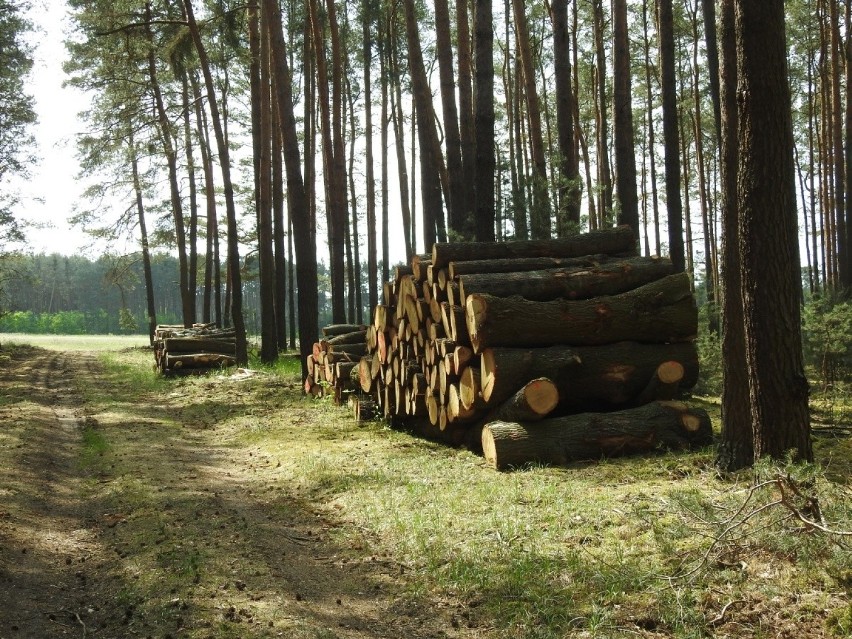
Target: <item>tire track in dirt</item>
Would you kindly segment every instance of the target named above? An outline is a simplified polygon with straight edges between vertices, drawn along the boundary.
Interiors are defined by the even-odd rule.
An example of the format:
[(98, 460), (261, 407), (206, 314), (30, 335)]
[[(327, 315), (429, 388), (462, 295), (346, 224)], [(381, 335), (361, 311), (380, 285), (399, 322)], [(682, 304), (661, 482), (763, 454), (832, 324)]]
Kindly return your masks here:
[[(202, 425), (178, 391), (154, 394), (148, 402), (125, 402), (121, 387), (113, 387), (92, 354), (21, 349), (0, 375), (0, 436), (0, 639), (81, 637), (201, 639), (283, 637), (290, 639), (424, 639), (485, 637), (485, 632), (467, 628), (456, 618), (457, 606), (451, 602), (405, 595), (405, 568), (387, 558), (370, 556), (367, 549), (340, 547), (333, 539), (339, 521), (304, 498), (276, 473), (277, 459), (257, 448), (232, 443), (235, 434), (217, 425), (215, 416), (204, 412)], [(113, 400), (98, 413), (82, 401), (81, 384), (95, 384)], [(85, 428), (110, 444), (106, 452), (82, 465)], [(233, 412), (235, 390), (222, 388), (213, 401)]]
[(87, 573), (98, 558), (98, 548), (84, 519), (79, 480), (78, 463), (83, 416), (79, 412), (81, 399), (75, 388), (75, 368), (64, 353), (34, 349), (18, 349), (7, 367), (0, 371), (0, 379), (6, 396), (0, 404), (0, 493), (0, 637), (79, 637), (97, 610), (92, 607)]

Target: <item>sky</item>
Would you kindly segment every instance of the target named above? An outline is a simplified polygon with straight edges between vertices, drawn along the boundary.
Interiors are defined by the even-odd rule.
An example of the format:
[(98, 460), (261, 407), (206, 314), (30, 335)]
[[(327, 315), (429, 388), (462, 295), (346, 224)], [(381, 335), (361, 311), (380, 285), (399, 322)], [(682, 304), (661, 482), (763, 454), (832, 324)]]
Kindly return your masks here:
[(62, 64), (66, 57), (63, 41), (67, 20), (64, 0), (34, 0), (30, 17), (37, 29), (34, 39), (34, 66), (29, 84), (39, 121), (33, 132), (38, 146), (39, 162), (32, 168), (31, 179), (21, 185), (22, 197), (19, 218), (41, 226), (28, 231), (29, 249), (35, 252), (57, 252), (67, 255), (82, 253), (90, 239), (81, 231), (70, 226), (68, 220), (81, 196), (82, 188), (77, 178), (79, 166), (75, 158), (74, 137), (82, 128), (76, 114), (88, 107), (86, 97), (79, 92), (62, 86), (64, 79)]

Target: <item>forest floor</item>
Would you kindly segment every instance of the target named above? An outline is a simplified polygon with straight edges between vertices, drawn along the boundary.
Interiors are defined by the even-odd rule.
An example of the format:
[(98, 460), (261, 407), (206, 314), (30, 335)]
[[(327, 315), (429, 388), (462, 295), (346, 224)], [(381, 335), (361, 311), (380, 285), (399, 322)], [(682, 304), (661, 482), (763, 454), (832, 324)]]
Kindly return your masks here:
[[(225, 372), (196, 377), (165, 379), (154, 374), (151, 351), (135, 348), (105, 352), (54, 350), (3, 343), (0, 353), (0, 638), (127, 638), (458, 639), (553, 639), (567, 637), (852, 637), (852, 565), (848, 538), (806, 527), (777, 503), (771, 482), (760, 483), (758, 473), (722, 478), (713, 469), (713, 449), (574, 465), (563, 469), (535, 467), (512, 473), (495, 473), (480, 457), (391, 430), (381, 423), (355, 424), (345, 409), (301, 395), (297, 374), (271, 370)], [(852, 530), (852, 443), (847, 432), (818, 439), (819, 472), (800, 479), (803, 490), (817, 492), (826, 529)]]
[[(280, 462), (250, 446), (231, 446), (227, 442), (235, 433), (207, 427), (197, 414), (184, 413), (193, 400), (179, 392), (148, 396), (146, 405), (125, 405), (123, 397), (136, 397), (136, 389), (121, 389), (120, 379), (111, 379), (94, 353), (17, 347), (0, 370), (0, 638), (103, 637), (157, 637), (419, 638), (479, 636), (474, 630), (454, 629), (456, 606), (452, 601), (403, 596), (404, 568), (384, 557), (367, 554), (364, 548), (342, 547), (329, 538), (338, 523), (303, 499), (279, 474)], [(239, 382), (210, 382), (204, 399), (224, 410), (252, 410), (251, 402), (240, 405)], [(114, 399), (106, 408), (87, 401), (85, 388), (97, 385)]]

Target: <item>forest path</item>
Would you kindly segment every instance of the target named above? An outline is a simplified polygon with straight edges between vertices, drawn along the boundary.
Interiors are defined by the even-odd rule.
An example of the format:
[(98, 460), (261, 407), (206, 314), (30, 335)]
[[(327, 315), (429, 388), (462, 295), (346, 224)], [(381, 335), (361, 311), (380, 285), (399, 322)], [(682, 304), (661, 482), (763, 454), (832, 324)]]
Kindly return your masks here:
[[(94, 354), (16, 347), (0, 367), (0, 639), (19, 637), (141, 637), (176, 638), (279, 637), (320, 639), (482, 637), (482, 632), (460, 628), (448, 603), (406, 593), (404, 567), (368, 553), (334, 532), (343, 524), (305, 500), (279, 473), (280, 462), (235, 433), (215, 426), (216, 411), (253, 410), (252, 400), (222, 379), (210, 381), (203, 409), (183, 392), (152, 394), (149, 402), (125, 401), (139, 393), (122, 393), (118, 376), (105, 369)], [(98, 392), (97, 409), (84, 398)]]

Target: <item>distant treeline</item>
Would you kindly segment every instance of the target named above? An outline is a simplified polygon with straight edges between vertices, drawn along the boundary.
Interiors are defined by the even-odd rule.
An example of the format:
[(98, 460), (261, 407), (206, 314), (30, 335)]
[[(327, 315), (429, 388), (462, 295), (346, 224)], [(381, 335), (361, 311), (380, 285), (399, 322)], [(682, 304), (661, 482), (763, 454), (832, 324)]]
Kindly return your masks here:
[[(95, 260), (80, 256), (52, 255), (16, 255), (14, 263), (4, 262), (0, 282), (0, 332), (52, 333), (61, 334), (145, 333), (147, 329), (146, 304), (141, 261), (131, 257), (103, 256)], [(159, 323), (181, 323), (181, 309), (177, 258), (166, 254), (156, 254), (152, 260), (156, 318)], [(246, 324), (249, 332), (259, 332), (259, 301), (257, 289), (257, 261), (249, 258), (243, 267), (243, 289)], [(319, 326), (332, 322), (327, 272), (321, 263)]]

